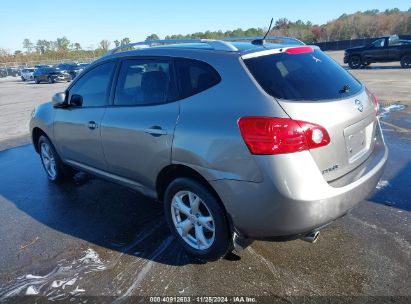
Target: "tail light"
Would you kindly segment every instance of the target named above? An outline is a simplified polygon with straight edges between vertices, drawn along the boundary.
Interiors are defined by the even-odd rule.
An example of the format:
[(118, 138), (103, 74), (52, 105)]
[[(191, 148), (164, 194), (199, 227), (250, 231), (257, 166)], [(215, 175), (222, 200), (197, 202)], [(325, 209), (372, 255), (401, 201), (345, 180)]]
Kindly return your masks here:
[(287, 118), (261, 117), (243, 117), (239, 119), (238, 124), (241, 134), (247, 146), (252, 154), (262, 154), (266, 155), (292, 153), (316, 148), (327, 145), (331, 142), (329, 135), (325, 128), (315, 124)]
[(377, 100), (377, 99), (374, 94), (372, 94), (367, 88), (366, 91), (370, 99), (371, 99), (374, 106), (374, 108), (377, 116), (379, 113), (379, 104)]

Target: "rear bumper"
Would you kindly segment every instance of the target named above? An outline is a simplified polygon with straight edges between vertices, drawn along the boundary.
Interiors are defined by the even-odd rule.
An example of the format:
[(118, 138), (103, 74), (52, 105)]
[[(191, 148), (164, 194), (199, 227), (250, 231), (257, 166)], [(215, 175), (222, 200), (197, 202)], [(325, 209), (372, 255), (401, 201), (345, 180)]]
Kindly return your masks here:
[(293, 154), (292, 158), (281, 155), (274, 157), (261, 157), (259, 160), (261, 168), (265, 168), (264, 181), (260, 183), (231, 180), (224, 180), (210, 181), (222, 200), (230, 216), (237, 231), (246, 237), (259, 239), (300, 234), (308, 232), (320, 227), (344, 215), (358, 203), (366, 198), (375, 188), (382, 174), (388, 156), (388, 152), (379, 129), (373, 152), (364, 163), (350, 173), (331, 183), (326, 182), (313, 161), (309, 163), (310, 156), (308, 151)]

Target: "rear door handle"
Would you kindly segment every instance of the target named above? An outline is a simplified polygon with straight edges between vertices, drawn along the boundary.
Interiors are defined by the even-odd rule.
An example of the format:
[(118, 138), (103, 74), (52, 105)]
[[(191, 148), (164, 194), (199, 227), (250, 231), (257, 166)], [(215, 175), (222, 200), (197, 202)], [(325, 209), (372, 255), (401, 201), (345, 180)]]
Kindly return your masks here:
[(158, 136), (165, 135), (167, 134), (166, 130), (164, 130), (159, 126), (152, 126), (152, 127), (145, 129), (145, 133), (147, 133), (153, 136)]
[(98, 127), (97, 123), (93, 121), (89, 121), (87, 125), (87, 127), (91, 130), (97, 129)]

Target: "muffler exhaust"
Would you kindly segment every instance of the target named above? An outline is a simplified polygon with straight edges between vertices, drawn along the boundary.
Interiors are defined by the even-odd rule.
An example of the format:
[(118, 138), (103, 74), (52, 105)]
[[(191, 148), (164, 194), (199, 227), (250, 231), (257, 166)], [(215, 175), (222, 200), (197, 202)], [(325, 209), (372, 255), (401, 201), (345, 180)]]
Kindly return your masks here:
[(301, 238), (303, 240), (307, 242), (314, 243), (316, 242), (320, 234), (320, 231), (316, 230), (317, 231), (313, 231), (307, 234)]

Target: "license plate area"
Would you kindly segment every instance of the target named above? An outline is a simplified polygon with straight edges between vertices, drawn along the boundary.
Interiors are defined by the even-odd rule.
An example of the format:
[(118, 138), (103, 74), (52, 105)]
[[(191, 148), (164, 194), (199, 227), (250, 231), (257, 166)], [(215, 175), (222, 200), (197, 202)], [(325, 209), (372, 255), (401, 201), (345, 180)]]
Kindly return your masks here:
[(346, 151), (348, 158), (349, 163), (353, 163), (366, 156), (367, 153), (370, 149), (372, 141), (374, 126), (374, 121), (365, 126), (364, 124), (356, 125), (350, 127), (344, 130), (345, 139), (346, 147)]

